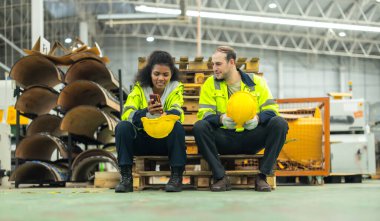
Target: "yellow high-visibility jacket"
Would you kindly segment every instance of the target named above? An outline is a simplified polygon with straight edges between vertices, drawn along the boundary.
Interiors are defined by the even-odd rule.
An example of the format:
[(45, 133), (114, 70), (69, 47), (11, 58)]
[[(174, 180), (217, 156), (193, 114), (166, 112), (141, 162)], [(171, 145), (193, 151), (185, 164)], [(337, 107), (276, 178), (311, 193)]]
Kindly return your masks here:
[[(216, 125), (221, 126), (219, 121), (220, 115), (224, 114), (227, 110), (228, 96), (228, 92), (227, 83), (223, 80), (217, 80), (214, 76), (210, 76), (202, 86), (200, 95), (199, 104), (199, 109), (197, 115), (198, 120), (202, 120), (205, 119)], [(241, 76), (241, 91), (246, 91), (252, 94), (257, 97), (257, 111), (259, 118), (259, 123), (265, 123), (274, 116), (279, 115), (278, 110), (278, 105), (275, 101), (267, 84), (264, 78), (251, 74), (249, 75), (238, 69)]]
[[(145, 117), (147, 112), (148, 101), (150, 100), (149, 95), (153, 93), (151, 87), (141, 87), (138, 81), (131, 92), (128, 96), (127, 100), (124, 105), (122, 117), (122, 120), (128, 121), (132, 122), (136, 126), (142, 128), (141, 123), (141, 117)], [(167, 85), (163, 94), (161, 100), (163, 106), (163, 110), (168, 114), (174, 114), (180, 116), (180, 121), (183, 122), (184, 118), (184, 112), (181, 108), (183, 104), (183, 92), (184, 88), (183, 84), (177, 81), (172, 81)]]

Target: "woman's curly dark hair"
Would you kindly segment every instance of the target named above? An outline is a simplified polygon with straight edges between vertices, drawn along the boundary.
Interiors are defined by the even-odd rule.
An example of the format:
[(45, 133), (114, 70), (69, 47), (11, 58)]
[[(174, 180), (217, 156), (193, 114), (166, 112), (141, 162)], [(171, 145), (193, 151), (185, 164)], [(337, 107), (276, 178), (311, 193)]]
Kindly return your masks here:
[(136, 76), (135, 78), (135, 82), (139, 82), (142, 87), (146, 87), (148, 86), (153, 87), (152, 79), (151, 77), (151, 73), (153, 68), (156, 64), (168, 66), (170, 68), (172, 76), (171, 77), (170, 81), (179, 81), (180, 79), (180, 72), (176, 66), (172, 57), (168, 52), (164, 51), (156, 50), (151, 53), (148, 59), (146, 66), (142, 69), (140, 71)]

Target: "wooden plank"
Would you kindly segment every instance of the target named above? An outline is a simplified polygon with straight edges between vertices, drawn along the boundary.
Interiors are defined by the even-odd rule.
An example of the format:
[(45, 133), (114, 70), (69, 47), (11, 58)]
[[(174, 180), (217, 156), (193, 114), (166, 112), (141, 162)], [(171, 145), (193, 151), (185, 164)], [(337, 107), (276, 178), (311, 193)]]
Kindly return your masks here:
[(213, 74), (213, 70), (211, 69), (206, 68), (204, 69), (196, 68), (198, 69), (193, 68), (195, 69), (183, 70), (185, 69), (180, 69), (180, 72), (184, 74), (195, 73), (204, 73), (206, 75), (211, 75)]
[(241, 176), (243, 175), (248, 176), (252, 176), (260, 173), (260, 171), (258, 170), (229, 170), (225, 171), (228, 176)]
[[(261, 154), (251, 155), (241, 154), (239, 155), (220, 155), (219, 157), (222, 159), (244, 159), (257, 158), (261, 158), (264, 156)], [(135, 159), (138, 160), (142, 159), (157, 160), (168, 160), (168, 157), (166, 156), (136, 156)], [(198, 154), (194, 155), (187, 155), (187, 158), (190, 159), (201, 159), (202, 157), (202, 155)]]
[[(259, 170), (228, 170), (226, 171), (225, 171), (228, 176), (253, 176), (257, 174), (259, 174)], [(138, 174), (140, 176), (170, 176), (170, 171), (139, 171)], [(183, 175), (186, 176), (211, 176), (213, 172), (209, 171), (185, 171)]]
[(116, 186), (120, 181), (120, 173), (118, 172), (95, 172), (94, 187), (97, 188), (115, 188)]
[(198, 148), (195, 142), (186, 142), (186, 153), (189, 154), (198, 154)]
[(184, 119), (183, 125), (194, 125), (194, 124), (198, 119), (197, 120), (197, 115), (195, 114), (185, 114)]
[(248, 72), (248, 70), (250, 70), (249, 72), (258, 73), (259, 71), (259, 58), (252, 58), (250, 61), (246, 62), (246, 70), (244, 71)]
[[(170, 176), (171, 172), (169, 171), (141, 171), (137, 173), (141, 176)], [(185, 171), (183, 175), (186, 176), (210, 176), (212, 175), (211, 171)]]
[(193, 136), (185, 136), (185, 141), (188, 142), (195, 142), (195, 137)]
[(179, 69), (187, 69), (187, 64), (188, 66), (189, 61), (188, 57), (182, 56), (181, 55), (179, 62), (177, 62), (179, 65)]
[[(145, 184), (144, 186), (140, 186), (139, 189), (139, 190), (150, 189), (155, 190), (164, 189), (166, 184)], [(182, 186), (182, 190), (189, 190), (198, 188), (193, 184), (183, 184)]]
[(263, 154), (248, 155), (244, 154), (240, 154), (238, 155), (220, 155), (219, 157), (222, 159), (242, 159), (257, 158), (262, 158), (263, 156)]
[(199, 108), (199, 102), (196, 100), (185, 100), (185, 101), (182, 107), (186, 112), (191, 111), (197, 112)]
[[(168, 157), (166, 156), (136, 156), (135, 159), (138, 160), (144, 159), (153, 160), (168, 160)], [(202, 156), (198, 154), (194, 155), (187, 155), (187, 159), (200, 159)]]
[(242, 57), (240, 58), (238, 58), (236, 63), (236, 67), (240, 69), (244, 64), (245, 66), (245, 63), (247, 59), (248, 58)]
[(184, 87), (186, 88), (190, 88), (188, 87), (193, 88), (196, 87), (194, 88), (199, 88), (203, 85), (202, 84), (196, 83), (184, 83)]
[[(203, 62), (203, 57), (197, 57), (196, 56), (195, 61), (190, 61), (188, 65), (188, 70), (192, 70), (194, 72), (195, 72), (194, 70), (208, 70), (207, 62)], [(198, 72), (202, 72), (204, 71), (200, 71)]]
[(199, 96), (185, 96), (187, 95), (183, 96), (185, 100), (186, 99), (199, 99)]
[(204, 57), (203, 56), (199, 56), (194, 58), (194, 62), (203, 62)]

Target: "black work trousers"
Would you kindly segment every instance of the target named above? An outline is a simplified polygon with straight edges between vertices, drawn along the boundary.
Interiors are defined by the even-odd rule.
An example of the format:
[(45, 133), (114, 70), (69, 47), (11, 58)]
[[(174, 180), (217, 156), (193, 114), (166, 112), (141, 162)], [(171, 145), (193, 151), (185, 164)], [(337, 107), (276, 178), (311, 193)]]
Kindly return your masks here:
[(264, 148), (265, 148), (264, 155), (260, 162), (260, 172), (264, 174), (269, 175), (273, 173), (273, 168), (280, 152), (285, 142), (288, 129), (288, 124), (282, 117), (276, 116), (264, 125), (260, 124), (254, 130), (245, 130), (242, 132), (235, 132), (235, 130), (229, 130), (213, 127), (207, 120), (201, 120), (195, 123), (193, 130), (196, 142), (200, 152), (208, 163), (213, 173), (214, 179), (221, 179), (225, 174), (225, 169), (220, 160), (219, 155), (228, 154), (255, 154)]
[(167, 137), (160, 139), (152, 138), (144, 130), (137, 130), (131, 122), (125, 121), (118, 122), (115, 132), (116, 144), (118, 156), (118, 162), (119, 166), (128, 165), (133, 165), (133, 156), (142, 156), (161, 155), (169, 157), (169, 162), (171, 167), (183, 167), (186, 162), (185, 130), (180, 122), (176, 122), (172, 131)]

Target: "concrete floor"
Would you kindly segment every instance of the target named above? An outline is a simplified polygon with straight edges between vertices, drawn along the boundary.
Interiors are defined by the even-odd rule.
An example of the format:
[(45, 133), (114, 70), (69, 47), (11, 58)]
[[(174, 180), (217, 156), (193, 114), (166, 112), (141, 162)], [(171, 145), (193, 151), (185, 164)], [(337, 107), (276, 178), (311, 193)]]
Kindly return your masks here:
[(205, 191), (195, 191), (187, 190), (180, 193), (166, 193), (162, 191), (153, 190), (122, 194), (115, 194), (113, 190), (105, 189), (71, 188), (33, 188), (11, 189), (0, 189), (0, 221), (14, 221), (75, 220), (107, 221), (114, 220), (174, 220), (178, 221), (195, 220), (201, 220), (240, 221), (244, 220), (301, 221), (353, 220), (357, 221), (380, 220), (380, 180), (367, 180), (360, 184), (326, 184), (322, 186), (280, 186), (274, 191), (270, 193), (260, 193), (248, 190), (237, 190), (220, 193)]

